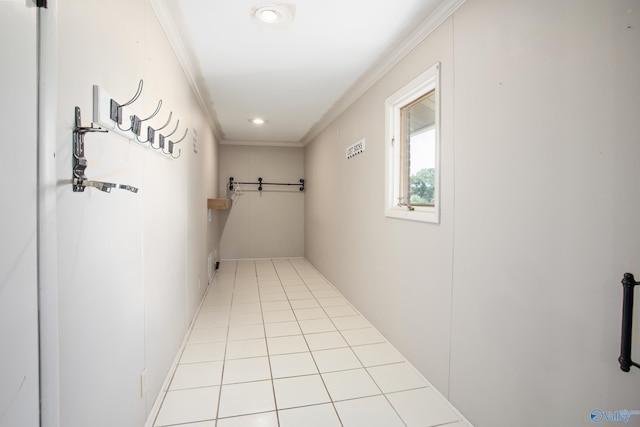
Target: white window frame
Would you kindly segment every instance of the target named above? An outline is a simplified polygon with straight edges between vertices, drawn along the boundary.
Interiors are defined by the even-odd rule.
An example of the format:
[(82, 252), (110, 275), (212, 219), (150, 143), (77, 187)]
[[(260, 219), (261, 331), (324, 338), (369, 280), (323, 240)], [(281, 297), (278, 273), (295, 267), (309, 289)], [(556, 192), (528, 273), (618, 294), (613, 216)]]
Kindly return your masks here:
[[(386, 178), (385, 201), (385, 217), (434, 223), (440, 223), (440, 90), (439, 77), (440, 63), (437, 63), (385, 100), (385, 127), (386, 131), (385, 150), (385, 172)], [(434, 206), (399, 206), (399, 199), (401, 195), (401, 150), (402, 146), (401, 135), (401, 109), (430, 91), (435, 89), (435, 173)]]

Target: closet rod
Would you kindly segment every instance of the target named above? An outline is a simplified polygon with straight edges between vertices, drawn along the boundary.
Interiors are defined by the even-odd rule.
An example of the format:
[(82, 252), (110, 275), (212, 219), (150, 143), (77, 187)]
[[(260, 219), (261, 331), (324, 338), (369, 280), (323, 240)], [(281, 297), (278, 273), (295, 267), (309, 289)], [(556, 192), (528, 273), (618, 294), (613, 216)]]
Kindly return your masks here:
[(299, 183), (277, 183), (263, 182), (263, 180), (260, 176), (258, 179), (258, 182), (236, 182), (233, 177), (229, 177), (229, 183), (228, 187), (229, 191), (233, 191), (234, 185), (258, 185), (258, 191), (262, 191), (262, 185), (269, 185), (292, 186), (300, 186), (299, 190), (304, 192), (305, 180), (300, 178)]

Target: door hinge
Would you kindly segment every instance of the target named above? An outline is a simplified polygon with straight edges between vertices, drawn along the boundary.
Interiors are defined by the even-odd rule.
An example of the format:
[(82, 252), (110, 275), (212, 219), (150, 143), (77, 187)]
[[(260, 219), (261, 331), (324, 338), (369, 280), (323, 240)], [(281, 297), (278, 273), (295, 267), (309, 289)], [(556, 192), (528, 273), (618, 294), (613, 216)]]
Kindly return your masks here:
[(47, 0), (36, 0), (36, 6), (39, 7), (47, 8)]

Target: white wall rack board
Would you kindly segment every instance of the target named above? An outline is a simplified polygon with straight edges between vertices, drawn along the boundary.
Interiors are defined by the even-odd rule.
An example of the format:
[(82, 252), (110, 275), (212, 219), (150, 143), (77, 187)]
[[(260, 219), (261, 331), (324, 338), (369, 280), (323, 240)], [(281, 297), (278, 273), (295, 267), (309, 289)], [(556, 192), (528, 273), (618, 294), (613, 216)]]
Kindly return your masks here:
[(143, 118), (133, 111), (132, 106), (141, 95), (143, 87), (143, 80), (140, 80), (138, 89), (133, 97), (128, 101), (121, 104), (102, 88), (97, 85), (93, 85), (93, 121), (105, 129), (122, 137), (169, 159), (178, 159), (181, 154), (181, 149), (176, 150), (175, 145), (183, 141), (188, 133), (188, 127), (177, 140), (173, 135), (179, 135), (180, 120), (172, 121), (174, 112), (169, 112), (167, 120), (160, 126), (154, 127), (147, 123), (160, 113), (163, 101), (160, 99), (154, 112)]

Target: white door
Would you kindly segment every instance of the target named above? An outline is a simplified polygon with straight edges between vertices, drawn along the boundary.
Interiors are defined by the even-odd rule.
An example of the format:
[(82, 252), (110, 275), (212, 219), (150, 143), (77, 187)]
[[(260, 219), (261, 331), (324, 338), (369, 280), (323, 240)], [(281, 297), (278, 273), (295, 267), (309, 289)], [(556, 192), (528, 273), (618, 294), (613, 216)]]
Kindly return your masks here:
[(0, 427), (34, 427), (39, 425), (38, 313), (37, 308), (37, 59), (36, 17), (38, 9), (23, 0), (0, 0), (0, 130), (2, 150), (0, 154), (0, 194), (1, 198), (0, 227)]

